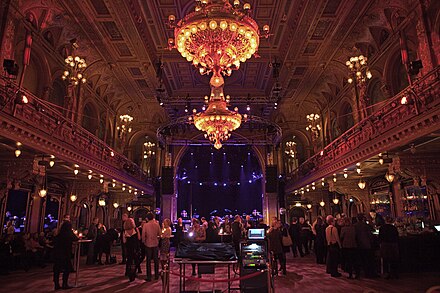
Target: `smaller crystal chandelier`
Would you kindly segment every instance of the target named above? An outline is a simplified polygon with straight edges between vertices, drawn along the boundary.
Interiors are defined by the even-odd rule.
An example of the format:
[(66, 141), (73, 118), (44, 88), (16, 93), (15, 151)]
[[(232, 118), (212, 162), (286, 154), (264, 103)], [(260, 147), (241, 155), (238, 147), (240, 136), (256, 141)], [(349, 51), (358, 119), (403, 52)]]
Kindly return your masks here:
[(348, 79), (346, 80), (350, 83), (357, 82), (365, 82), (367, 78), (368, 79), (372, 79), (372, 75), (368, 68), (367, 63), (367, 57), (366, 57), (362, 55), (358, 55), (360, 56), (351, 57), (347, 62), (346, 60), (346, 65), (349, 69), (350, 71), (350, 75)]
[(143, 155), (144, 159), (148, 159), (147, 158), (155, 155), (154, 146), (155, 148), (155, 143), (148, 141), (144, 143), (144, 150)]
[(219, 71), (216, 71), (213, 75), (210, 81), (211, 87), (211, 95), (208, 101), (207, 109), (203, 112), (197, 113), (196, 109), (193, 110), (193, 115), (188, 118), (190, 122), (193, 122), (197, 129), (206, 132), (204, 137), (209, 139), (216, 149), (220, 149), (222, 146), (222, 142), (228, 140), (231, 135), (231, 132), (239, 128), (242, 122), (242, 118), (247, 119), (247, 114), (242, 115), (238, 113), (238, 109), (237, 107), (232, 111), (228, 109), (229, 96), (225, 97), (223, 91), (224, 80)]
[(84, 59), (79, 57), (80, 56), (73, 56), (69, 55), (65, 60), (66, 65), (66, 69), (63, 74), (62, 77), (63, 80), (68, 80), (71, 84), (75, 85), (75, 86), (79, 84), (79, 82), (85, 83), (86, 79), (84, 75), (84, 72), (87, 66), (87, 65)]
[(296, 137), (294, 135), (291, 141), (287, 141), (285, 145), (285, 153), (288, 157), (295, 158), (296, 156), (296, 151), (297, 153), (296, 146), (297, 145), (296, 143), (293, 139)]
[(131, 115), (127, 114), (123, 114), (125, 115), (120, 115), (120, 126), (117, 126), (117, 130), (119, 131), (119, 138), (123, 139), (129, 132), (130, 134), (132, 130), (132, 126), (131, 125), (134, 118)]
[(308, 125), (306, 128), (306, 130), (311, 132), (313, 138), (316, 139), (318, 138), (321, 130), (321, 127), (319, 123), (320, 116), (317, 114), (313, 114), (313, 113), (306, 116), (308, 124)]

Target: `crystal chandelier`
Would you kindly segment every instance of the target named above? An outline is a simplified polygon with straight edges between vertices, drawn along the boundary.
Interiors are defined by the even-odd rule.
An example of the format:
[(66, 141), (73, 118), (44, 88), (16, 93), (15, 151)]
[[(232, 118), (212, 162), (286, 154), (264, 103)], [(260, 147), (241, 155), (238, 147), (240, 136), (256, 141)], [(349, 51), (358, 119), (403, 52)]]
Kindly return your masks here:
[(117, 130), (119, 131), (119, 136), (121, 139), (125, 137), (128, 133), (131, 133), (132, 129), (131, 125), (134, 118), (131, 115), (127, 114), (123, 114), (125, 115), (120, 115), (120, 126), (117, 126)]
[(348, 79), (346, 80), (350, 83), (353, 83), (354, 81), (359, 82), (365, 82), (367, 78), (368, 79), (372, 79), (372, 75), (368, 68), (367, 63), (367, 57), (363, 56), (364, 55), (360, 55), (358, 56), (352, 57), (347, 61), (346, 62), (346, 66), (348, 67), (350, 71), (350, 75)]
[(263, 32), (261, 35), (257, 24), (254, 19), (250, 16), (250, 10), (251, 6), (247, 3), (241, 6), (240, 1), (236, 0), (232, 4), (227, 0), (196, 0), (195, 12), (189, 13), (182, 19), (176, 23), (176, 16), (170, 15), (168, 19), (168, 23), (174, 30), (174, 38), (168, 39), (168, 44), (170, 48), (177, 48), (181, 55), (198, 68), (201, 74), (206, 74), (214, 71), (229, 76), (233, 70), (237, 70), (240, 66), (240, 62), (244, 62), (252, 57), (258, 50), (260, 36), (269, 37), (269, 25), (263, 26)]
[(147, 158), (152, 156), (155, 155), (154, 146), (155, 148), (155, 143), (148, 141), (144, 143), (144, 150), (143, 155), (144, 159), (148, 159)]
[(311, 132), (313, 138), (315, 138), (315, 139), (319, 137), (319, 131), (321, 131), (321, 127), (319, 123), (320, 116), (317, 114), (313, 114), (313, 113), (306, 116), (308, 124), (308, 125), (306, 128), (306, 130)]
[(296, 142), (292, 140), (295, 138), (295, 135), (291, 141), (287, 141), (285, 145), (285, 154), (290, 157), (293, 158), (297, 157), (296, 156)]
[(222, 75), (212, 77), (210, 82), (211, 86), (211, 94), (209, 98), (205, 97), (208, 101), (207, 109), (205, 111), (197, 113), (196, 109), (193, 110), (193, 115), (189, 117), (189, 120), (194, 123), (197, 129), (206, 132), (204, 137), (209, 139), (216, 149), (220, 149), (222, 146), (222, 142), (226, 141), (231, 136), (231, 132), (240, 127), (242, 119), (247, 120), (247, 114), (242, 115), (238, 113), (238, 108), (236, 108), (232, 111), (228, 109), (229, 96), (227, 96), (226, 100), (223, 92), (223, 86), (224, 80)]
[(75, 85), (75, 86), (79, 84), (79, 82), (85, 83), (86, 82), (86, 78), (84, 76), (84, 72), (87, 66), (87, 65), (84, 59), (79, 57), (80, 56), (73, 56), (69, 55), (65, 60), (66, 65), (66, 69), (63, 74), (62, 77), (63, 80), (68, 80), (71, 84)]

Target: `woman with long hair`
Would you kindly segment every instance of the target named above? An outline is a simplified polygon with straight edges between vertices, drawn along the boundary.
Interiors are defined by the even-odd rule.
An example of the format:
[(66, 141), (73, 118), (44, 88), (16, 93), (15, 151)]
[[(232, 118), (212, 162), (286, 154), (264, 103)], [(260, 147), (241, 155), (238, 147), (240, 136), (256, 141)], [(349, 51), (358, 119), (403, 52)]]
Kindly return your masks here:
[(140, 253), (140, 241), (141, 237), (138, 229), (135, 224), (134, 220), (132, 218), (128, 218), (124, 223), (124, 227), (123, 241), (126, 247), (127, 257), (126, 275), (128, 276), (130, 281), (134, 281), (136, 277), (136, 272), (139, 265)]

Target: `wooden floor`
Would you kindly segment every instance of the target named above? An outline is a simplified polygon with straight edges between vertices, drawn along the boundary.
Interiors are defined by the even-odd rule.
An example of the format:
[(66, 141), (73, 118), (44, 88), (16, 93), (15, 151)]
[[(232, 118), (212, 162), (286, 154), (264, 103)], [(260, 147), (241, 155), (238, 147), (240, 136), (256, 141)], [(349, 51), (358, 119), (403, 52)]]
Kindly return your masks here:
[[(410, 293), (425, 292), (429, 288), (435, 285), (440, 285), (440, 273), (406, 274), (402, 274), (400, 280), (386, 280), (382, 278), (354, 280), (348, 279), (345, 272), (341, 278), (332, 278), (325, 273), (325, 266), (316, 264), (313, 256), (307, 256), (303, 258), (293, 258), (288, 254), (288, 271), (287, 276), (280, 276), (275, 279), (275, 293), (304, 292), (308, 293), (321, 292), (344, 293), (365, 292), (381, 292)], [(145, 282), (145, 263), (141, 264), (143, 272), (135, 281), (131, 282), (124, 276), (124, 265), (87, 266), (81, 262), (79, 283), (83, 286), (63, 292), (91, 292), (95, 293), (114, 292), (162, 292), (162, 285), (161, 280)], [(51, 265), (43, 269), (39, 268), (32, 268), (29, 272), (17, 271), (11, 273), (7, 276), (0, 276), (0, 292), (15, 292), (24, 293), (53, 292)], [(187, 281), (187, 290), (213, 291), (212, 283), (200, 283), (196, 281)], [(226, 268), (218, 268), (215, 275), (209, 275), (203, 276), (204, 279), (221, 278), (226, 278)], [(171, 276), (170, 292), (175, 293), (179, 292), (179, 281), (177, 276)], [(224, 292), (227, 285), (223, 283), (216, 283), (215, 289)], [(177, 264), (171, 264), (171, 271), (179, 272)], [(75, 274), (72, 273), (69, 281), (72, 286), (75, 281)], [(189, 266), (186, 274), (191, 274)], [(238, 283), (234, 283), (232, 287), (238, 287)]]

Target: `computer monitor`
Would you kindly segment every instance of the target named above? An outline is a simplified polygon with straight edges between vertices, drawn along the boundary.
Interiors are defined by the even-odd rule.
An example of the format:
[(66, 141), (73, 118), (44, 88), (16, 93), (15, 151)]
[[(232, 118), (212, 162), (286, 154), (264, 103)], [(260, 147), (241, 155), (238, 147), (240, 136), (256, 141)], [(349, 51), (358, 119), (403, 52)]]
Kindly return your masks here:
[(434, 225), (434, 227), (439, 233), (440, 231), (440, 225)]
[(248, 232), (248, 239), (253, 240), (260, 240), (265, 239), (265, 229), (249, 229)]

